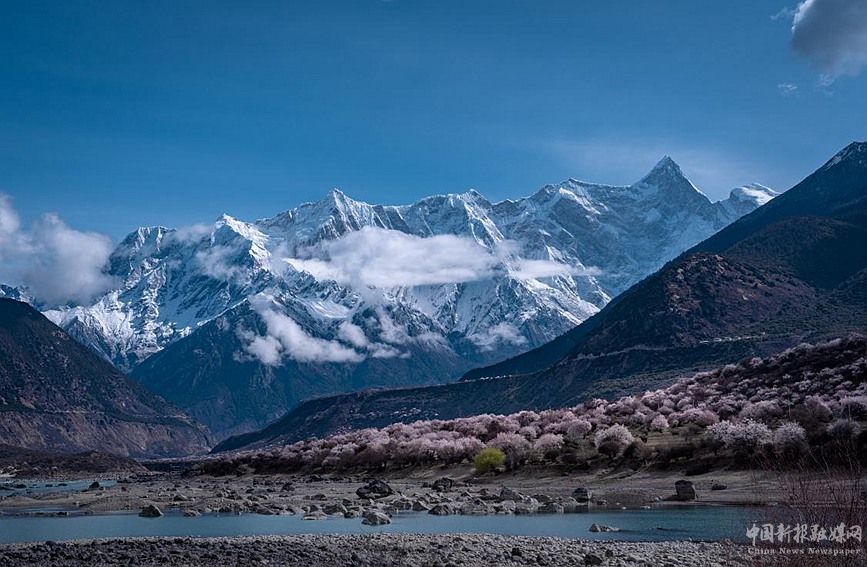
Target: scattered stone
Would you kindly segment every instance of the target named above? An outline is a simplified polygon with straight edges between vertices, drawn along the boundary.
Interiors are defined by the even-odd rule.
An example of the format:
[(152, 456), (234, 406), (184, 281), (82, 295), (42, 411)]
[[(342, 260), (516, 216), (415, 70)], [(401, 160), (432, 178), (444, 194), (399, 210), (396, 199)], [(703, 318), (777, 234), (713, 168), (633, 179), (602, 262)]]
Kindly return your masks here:
[(438, 492), (448, 492), (452, 490), (455, 484), (454, 480), (448, 477), (443, 477), (433, 482), (432, 489)]
[(604, 561), (604, 559), (598, 555), (594, 553), (588, 553), (584, 558), (584, 564), (593, 566), (602, 565)]
[(362, 520), (362, 524), (367, 525), (383, 525), (390, 524), (391, 520), (388, 515), (382, 512), (373, 510), (375, 511), (369, 511), (365, 513)]
[(711, 487), (712, 492), (713, 491), (720, 491), (728, 489), (727, 485), (720, 483), (713, 483)]
[(369, 482), (369, 483), (357, 489), (356, 493), (359, 498), (366, 499), (374, 499), (383, 498), (394, 494), (393, 488), (383, 481), (377, 479)]
[(507, 487), (503, 487), (499, 494), (499, 500), (511, 500), (516, 502), (520, 501), (524, 499), (524, 495), (512, 489)]

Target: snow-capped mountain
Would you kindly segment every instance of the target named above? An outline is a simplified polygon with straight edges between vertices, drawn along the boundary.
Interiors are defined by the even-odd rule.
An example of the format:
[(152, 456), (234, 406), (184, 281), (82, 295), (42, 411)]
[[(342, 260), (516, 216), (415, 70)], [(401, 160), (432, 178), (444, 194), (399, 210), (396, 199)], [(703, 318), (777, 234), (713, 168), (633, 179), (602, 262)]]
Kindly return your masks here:
[[(543, 188), (528, 198), (491, 203), (476, 191), (429, 197), (408, 206), (381, 206), (355, 201), (336, 189), (318, 202), (304, 204), (270, 218), (248, 223), (225, 215), (210, 226), (174, 230), (161, 227), (140, 228), (122, 240), (110, 259), (110, 273), (122, 284), (92, 305), (47, 310), (45, 315), (115, 364), (127, 370), (207, 324), (238, 344), (233, 357), (272, 369), (289, 362), (319, 369), (324, 365), (358, 366), (371, 359), (387, 366), (390, 360), (407, 375), (388, 377), (388, 385), (450, 380), (472, 366), (498, 360), (549, 341), (597, 312), (613, 297), (683, 251), (777, 195), (759, 184), (733, 190), (729, 199), (714, 203), (695, 188), (671, 159), (666, 157), (647, 175), (632, 186), (609, 186), (570, 180)], [(448, 363), (419, 378), (405, 362), (422, 351)], [(308, 395), (383, 384), (355, 374)], [(279, 400), (281, 409), (299, 400), (288, 394)], [(252, 420), (257, 423), (274, 416), (269, 412)], [(208, 422), (207, 412), (192, 413)], [(174, 401), (171, 391), (156, 391)]]

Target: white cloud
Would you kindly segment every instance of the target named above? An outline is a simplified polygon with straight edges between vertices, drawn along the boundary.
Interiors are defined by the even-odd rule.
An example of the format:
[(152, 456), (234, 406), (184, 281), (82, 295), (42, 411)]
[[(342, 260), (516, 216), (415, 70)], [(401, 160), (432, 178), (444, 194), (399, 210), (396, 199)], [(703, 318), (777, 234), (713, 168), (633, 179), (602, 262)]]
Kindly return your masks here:
[(112, 287), (116, 281), (104, 271), (112, 249), (111, 239), (98, 233), (77, 231), (67, 226), (56, 214), (50, 213), (44, 215), (28, 229), (24, 229), (9, 197), (0, 195), (0, 276), (0, 280), (22, 284), (28, 287), (32, 296), (39, 300), (53, 305), (69, 303), (85, 303)]
[(367, 348), (370, 344), (362, 328), (348, 321), (345, 321), (340, 324), (338, 334), (339, 338), (352, 345), (359, 348)]
[(261, 317), (267, 328), (267, 335), (259, 336), (249, 331), (241, 333), (241, 337), (246, 340), (245, 350), (264, 364), (272, 366), (279, 366), (285, 356), (299, 362), (316, 363), (356, 363), (365, 359), (362, 354), (338, 342), (315, 337), (309, 334), (293, 319), (278, 311), (274, 303), (267, 296), (259, 295), (250, 298), (250, 304), (254, 311)]
[(330, 279), (357, 289), (368, 288), (386, 288), (466, 282), (490, 277), (496, 260), (485, 248), (469, 239), (451, 235), (439, 235), (423, 238), (398, 231), (369, 227), (365, 227), (337, 239), (324, 242), (315, 249), (308, 251), (310, 258), (286, 258), (287, 262), (298, 270), (307, 271), (319, 279)]
[(564, 264), (551, 260), (521, 258), (515, 242), (502, 241), (493, 251), (468, 238), (451, 235), (438, 235), (425, 238), (393, 230), (365, 227), (335, 240), (325, 242), (314, 249), (307, 250), (307, 258), (284, 258), (296, 270), (308, 272), (319, 280), (332, 280), (365, 294), (366, 290), (459, 283), (486, 279), (507, 274), (514, 279), (529, 279), (571, 275), (596, 275), (598, 270)]
[(213, 278), (224, 281), (228, 281), (233, 279), (237, 276), (241, 275), (241, 269), (237, 266), (233, 264), (231, 256), (235, 253), (234, 249), (228, 246), (215, 245), (206, 249), (196, 252), (195, 257), (196, 261), (200, 266), (205, 274)]
[(476, 334), (469, 336), (470, 340), (483, 351), (490, 351), (500, 344), (512, 344), (518, 346), (523, 346), (527, 344), (527, 340), (514, 325), (504, 321), (487, 329), (485, 332)]
[(793, 17), (791, 45), (796, 53), (810, 60), (822, 73), (821, 83), (826, 86), (841, 76), (848, 75), (857, 75), (867, 63), (867, 3), (863, 0), (807, 0), (800, 3)]
[(167, 239), (183, 243), (197, 242), (202, 240), (213, 232), (215, 226), (200, 223), (178, 228), (167, 235)]
[(785, 97), (789, 97), (794, 96), (798, 93), (798, 86), (794, 84), (788, 83), (779, 83), (778, 86), (778, 90), (781, 96)]

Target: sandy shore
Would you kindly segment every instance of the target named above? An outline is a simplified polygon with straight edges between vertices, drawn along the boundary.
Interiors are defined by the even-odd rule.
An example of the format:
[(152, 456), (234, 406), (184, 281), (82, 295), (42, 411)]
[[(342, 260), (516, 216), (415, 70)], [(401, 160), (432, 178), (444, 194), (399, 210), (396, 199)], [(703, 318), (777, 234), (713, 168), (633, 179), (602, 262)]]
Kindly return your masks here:
[(410, 535), (388, 534), (342, 536), (307, 534), (309, 535), (235, 538), (191, 539), (187, 538), (103, 540), (85, 542), (0, 546), (0, 565), (64, 566), (153, 565), (301, 565), (313, 567), (364, 566), (516, 566), (520, 565), (575, 566), (579, 565), (685, 567), (698, 565), (713, 567), (750, 565), (746, 548), (726, 544), (673, 542), (656, 543), (596, 542), (550, 538), (509, 537), (488, 535)]

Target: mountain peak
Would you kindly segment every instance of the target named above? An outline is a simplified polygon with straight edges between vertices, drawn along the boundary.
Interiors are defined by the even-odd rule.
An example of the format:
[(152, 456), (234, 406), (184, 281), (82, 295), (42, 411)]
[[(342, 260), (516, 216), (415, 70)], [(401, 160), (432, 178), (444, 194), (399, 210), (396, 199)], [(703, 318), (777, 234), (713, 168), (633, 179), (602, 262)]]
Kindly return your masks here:
[(867, 165), (867, 142), (860, 142), (856, 141), (849, 144), (829, 160), (823, 168), (826, 169), (833, 167), (843, 162), (855, 162)]
[(757, 206), (762, 206), (780, 194), (780, 193), (766, 186), (756, 183), (751, 183), (746, 185), (732, 189), (730, 193), (730, 199), (734, 201), (749, 202), (753, 202)]
[(664, 194), (689, 195), (699, 196), (704, 199), (708, 199), (685, 175), (678, 164), (669, 156), (666, 155), (655, 165), (651, 171), (632, 186), (641, 188), (650, 187)]

